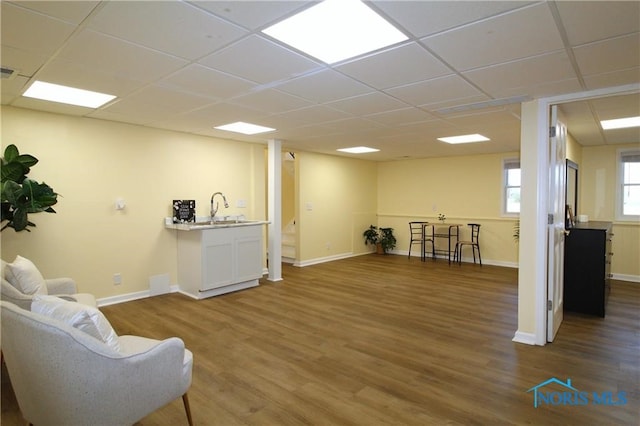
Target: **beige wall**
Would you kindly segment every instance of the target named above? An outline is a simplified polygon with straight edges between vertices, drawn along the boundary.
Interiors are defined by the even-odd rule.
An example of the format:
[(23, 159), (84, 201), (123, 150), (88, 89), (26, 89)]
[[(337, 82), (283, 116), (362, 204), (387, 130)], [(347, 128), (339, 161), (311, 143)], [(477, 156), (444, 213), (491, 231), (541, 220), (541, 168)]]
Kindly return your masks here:
[[(281, 203), (282, 205), (282, 224), (283, 228), (289, 223), (295, 219), (295, 203), (296, 199), (295, 194), (295, 160), (287, 160), (283, 162), (281, 177), (282, 185)], [(288, 153), (282, 153), (283, 157)]]
[(578, 144), (571, 134), (572, 133), (568, 133), (567, 137), (567, 141), (566, 158), (578, 164), (581, 162), (582, 152), (582, 146)]
[[(57, 214), (38, 214), (30, 217), (39, 226), (31, 233), (6, 230), (0, 234), (2, 258), (11, 262), (17, 253), (33, 259), (46, 276), (73, 276), (82, 290), (101, 298), (147, 290), (149, 276), (168, 273), (172, 284), (176, 282), (176, 231), (163, 229), (162, 219), (171, 214), (171, 199), (196, 199), (198, 215), (208, 215), (210, 194), (215, 191), (225, 192), (231, 204), (224, 214), (244, 214), (249, 218), (264, 219), (266, 202), (264, 145), (241, 143), (109, 122), (2, 107), (2, 148), (14, 142), (22, 152), (33, 154), (42, 161), (32, 169), (31, 177), (49, 183), (61, 196), (56, 206)], [(516, 157), (518, 153), (398, 161), (379, 163), (364, 160), (301, 152), (296, 155), (296, 175), (299, 263), (303, 264), (369, 252), (362, 240), (362, 232), (371, 224), (394, 227), (398, 242), (396, 252), (405, 254), (408, 249), (408, 221), (415, 219), (435, 221), (439, 213), (444, 213), (450, 222), (483, 224), (481, 239), (483, 259), (488, 263), (515, 265), (518, 261), (518, 250), (512, 236), (515, 218), (501, 217), (502, 159)], [(570, 140), (568, 157), (580, 164), (579, 211), (597, 220), (614, 220), (615, 169), (617, 147), (581, 147)], [(640, 225), (616, 222), (612, 273), (637, 279), (640, 274)], [(115, 211), (114, 204), (117, 197), (124, 198), (128, 206), (122, 211)], [(122, 273), (123, 284), (113, 286), (113, 273)], [(247, 200), (247, 208), (236, 208), (238, 199)]]
[(377, 194), (376, 187), (377, 163), (369, 161), (303, 152), (298, 152), (296, 156), (298, 168), (296, 176), (298, 180), (298, 220), (299, 251), (298, 260), (300, 264), (336, 257), (340, 257), (369, 251), (363, 242), (362, 231), (372, 223), (376, 223)]
[[(30, 153), (41, 160), (28, 176), (48, 184), (61, 195), (55, 208), (58, 214), (40, 213), (29, 217), (38, 227), (31, 232), (15, 233), (12, 229), (1, 232), (2, 259), (10, 261), (20, 254), (33, 260), (46, 277), (71, 276), (77, 281), (81, 291), (93, 293), (98, 298), (147, 290), (149, 277), (158, 274), (168, 274), (173, 285), (177, 275), (176, 231), (164, 229), (163, 218), (171, 215), (171, 200), (176, 199), (196, 199), (198, 215), (208, 215), (210, 195), (221, 190), (229, 200), (230, 208), (221, 210), (222, 214), (244, 214), (251, 219), (265, 219), (264, 146), (216, 139), (111, 122), (38, 112), (2, 106), (2, 148), (13, 143), (24, 153)], [(114, 204), (117, 197), (125, 198), (126, 208), (121, 211), (115, 210)], [(122, 274), (122, 285), (113, 285), (113, 273)], [(247, 208), (236, 208), (238, 199), (247, 200)]]
[(613, 274), (620, 278), (638, 280), (640, 276), (640, 222), (625, 222), (616, 220), (616, 184), (618, 150), (625, 148), (638, 148), (640, 144), (628, 144), (626, 145), (612, 145), (589, 147), (582, 147), (582, 157), (579, 163), (579, 197), (578, 204), (580, 213), (588, 215), (590, 220), (614, 222), (613, 231), (614, 235), (612, 243), (613, 254), (611, 269)]
[(393, 227), (398, 241), (396, 251), (407, 253), (409, 246), (409, 231), (408, 222), (412, 220), (425, 220), (431, 222), (438, 222), (437, 218), (440, 213), (445, 215), (448, 223), (458, 223), (466, 225), (460, 228), (463, 236), (468, 238), (469, 230), (466, 224), (472, 222), (482, 224), (480, 238), (483, 261), (490, 263), (517, 266), (517, 246), (513, 237), (514, 224), (518, 218), (502, 216), (502, 192), (503, 158), (518, 158), (518, 153), (502, 154), (465, 156), (397, 161), (380, 163), (378, 175), (378, 203), (379, 225)]

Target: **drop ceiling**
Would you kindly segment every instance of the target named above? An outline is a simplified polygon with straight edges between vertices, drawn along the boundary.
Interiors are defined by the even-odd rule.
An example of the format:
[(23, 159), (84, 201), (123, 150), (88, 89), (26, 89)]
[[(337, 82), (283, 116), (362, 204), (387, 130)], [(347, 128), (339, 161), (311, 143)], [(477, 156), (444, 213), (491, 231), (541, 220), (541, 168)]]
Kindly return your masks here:
[[(523, 100), (640, 83), (640, 1), (552, 2), (500, 1), (372, 1), (366, 3), (409, 37), (407, 41), (362, 56), (329, 65), (270, 38), (260, 30), (315, 4), (309, 1), (161, 1), (133, 2), (1, 1), (2, 67), (16, 70), (10, 78), (2, 78), (2, 104), (235, 140), (260, 143), (279, 138), (286, 149), (352, 156), (335, 152), (339, 148), (364, 145), (381, 150), (358, 157), (379, 161), (396, 159), (519, 151), (520, 136), (520, 104)], [(634, 94), (572, 103), (561, 106), (571, 133), (582, 146), (640, 142), (639, 129), (602, 132), (597, 120), (640, 114), (640, 98)], [(20, 95), (35, 79), (116, 95), (118, 99), (96, 110), (24, 98)], [(238, 120), (278, 129), (261, 135), (238, 135), (213, 128)], [(479, 133), (491, 138), (491, 142), (451, 146), (436, 140), (440, 137)]]

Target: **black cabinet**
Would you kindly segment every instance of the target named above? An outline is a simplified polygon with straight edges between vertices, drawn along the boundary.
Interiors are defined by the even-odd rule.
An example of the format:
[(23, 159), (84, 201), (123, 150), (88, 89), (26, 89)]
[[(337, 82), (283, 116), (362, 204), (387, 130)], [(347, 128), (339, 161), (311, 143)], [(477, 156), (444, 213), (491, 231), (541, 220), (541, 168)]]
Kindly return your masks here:
[(564, 282), (564, 310), (571, 311), (604, 317), (607, 300), (610, 290), (610, 271), (612, 251), (611, 246), (612, 235), (610, 222), (590, 222), (586, 223), (579, 223), (570, 229), (565, 241)]

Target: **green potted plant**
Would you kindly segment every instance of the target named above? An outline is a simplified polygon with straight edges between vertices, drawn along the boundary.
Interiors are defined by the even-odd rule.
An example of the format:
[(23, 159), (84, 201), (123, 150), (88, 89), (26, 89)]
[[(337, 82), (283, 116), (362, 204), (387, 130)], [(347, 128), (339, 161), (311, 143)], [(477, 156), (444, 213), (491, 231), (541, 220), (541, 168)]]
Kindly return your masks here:
[(371, 226), (362, 233), (366, 244), (371, 244), (376, 246), (378, 254), (384, 254), (396, 247), (396, 239), (393, 233), (393, 228), (388, 227), (386, 228), (379, 228), (373, 225), (369, 225)]
[(28, 154), (20, 154), (18, 148), (12, 144), (7, 146), (1, 159), (0, 182), (1, 210), (0, 223), (4, 223), (0, 231), (8, 227), (12, 228), (17, 232), (25, 230), (30, 232), (28, 226), (37, 226), (28, 220), (28, 214), (41, 212), (56, 213), (52, 206), (57, 203), (57, 194), (45, 182), (41, 183), (27, 177), (31, 167), (38, 163), (38, 159)]

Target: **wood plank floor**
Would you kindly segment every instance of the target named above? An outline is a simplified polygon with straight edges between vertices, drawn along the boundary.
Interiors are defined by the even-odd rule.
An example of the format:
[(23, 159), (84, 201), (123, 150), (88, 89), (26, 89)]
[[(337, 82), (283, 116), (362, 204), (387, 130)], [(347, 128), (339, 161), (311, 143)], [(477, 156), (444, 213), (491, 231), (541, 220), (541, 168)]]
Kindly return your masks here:
[[(613, 281), (606, 319), (567, 313), (555, 342), (540, 348), (511, 342), (517, 327), (517, 270), (469, 264), (460, 266), (397, 256), (369, 255), (301, 268), (283, 265), (283, 282), (262, 281), (260, 287), (197, 302), (177, 293), (101, 308), (119, 334), (136, 334), (160, 339), (179, 335), (194, 354), (193, 382), (189, 395), (195, 423), (201, 425), (496, 425), (504, 424), (559, 425), (639, 425), (640, 417), (640, 284)], [(626, 405), (544, 405), (534, 408), (531, 388), (553, 376), (563, 381), (570, 377), (575, 388), (588, 393), (612, 392), (614, 403), (623, 391)], [(168, 425), (187, 424), (181, 400), (177, 400), (141, 420), (138, 425)], [(10, 396), (10, 386), (3, 379), (2, 424), (16, 424), (16, 407)], [(548, 391), (564, 391), (553, 384)]]

